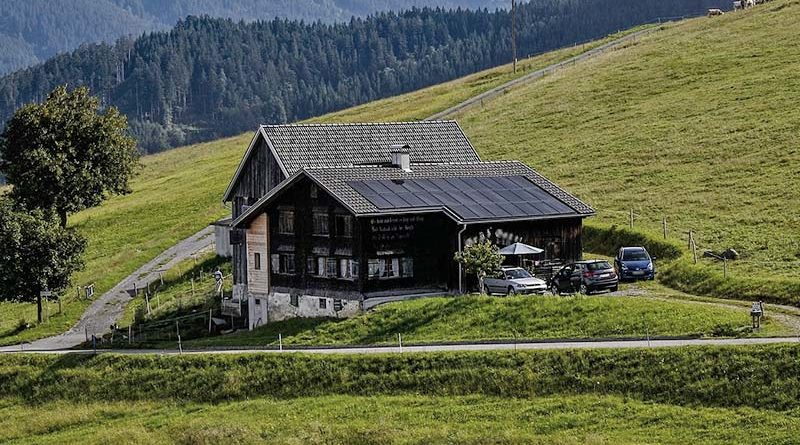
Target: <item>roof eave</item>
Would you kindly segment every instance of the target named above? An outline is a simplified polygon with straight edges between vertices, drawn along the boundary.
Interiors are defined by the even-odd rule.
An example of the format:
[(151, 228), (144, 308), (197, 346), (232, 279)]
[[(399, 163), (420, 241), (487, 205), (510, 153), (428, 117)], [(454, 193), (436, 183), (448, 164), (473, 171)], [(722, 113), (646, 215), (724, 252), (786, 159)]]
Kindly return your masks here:
[(253, 220), (273, 199), (295, 183), (304, 175), (304, 171), (300, 170), (277, 186), (271, 190), (243, 213), (231, 223), (231, 227), (237, 228), (247, 224)]

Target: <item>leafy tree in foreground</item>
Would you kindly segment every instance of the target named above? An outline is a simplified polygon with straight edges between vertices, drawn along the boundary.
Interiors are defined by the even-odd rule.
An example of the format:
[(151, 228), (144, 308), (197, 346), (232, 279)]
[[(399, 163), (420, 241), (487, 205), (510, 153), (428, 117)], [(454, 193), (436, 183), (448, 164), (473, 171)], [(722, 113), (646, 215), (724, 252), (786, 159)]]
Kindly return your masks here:
[(462, 252), (456, 252), (454, 259), (463, 265), (467, 273), (473, 273), (477, 275), (479, 283), (479, 290), (482, 295), (484, 291), (484, 279), (486, 275), (499, 269), (503, 261), (503, 257), (499, 252), (496, 246), (487, 240), (473, 244), (464, 248)]
[[(0, 286), (0, 298), (27, 301), (34, 301), (38, 299), (40, 290), (48, 290), (59, 292), (65, 290), (69, 284), (70, 275), (84, 267), (82, 258), (87, 242), (76, 230), (61, 227), (54, 214), (38, 210), (31, 212), (15, 209), (8, 198), (0, 198)], [(39, 304), (39, 321), (41, 321), (41, 304)]]
[(129, 193), (128, 182), (138, 166), (138, 154), (134, 140), (128, 134), (127, 119), (113, 106), (101, 113), (98, 99), (91, 96), (87, 88), (81, 87), (69, 92), (64, 85), (54, 89), (44, 103), (27, 105), (18, 110), (10, 120), (0, 139), (0, 170), (6, 174), (8, 182), (14, 185), (10, 195), (15, 201), (29, 209), (53, 209), (59, 217), (62, 228), (66, 226), (68, 215), (98, 205), (110, 195)]

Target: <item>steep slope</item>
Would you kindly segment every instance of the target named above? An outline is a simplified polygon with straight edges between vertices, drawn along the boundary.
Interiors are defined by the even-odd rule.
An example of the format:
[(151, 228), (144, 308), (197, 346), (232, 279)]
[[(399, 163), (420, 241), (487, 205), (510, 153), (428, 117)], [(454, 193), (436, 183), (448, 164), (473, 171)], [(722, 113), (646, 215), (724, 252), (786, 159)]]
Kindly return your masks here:
[[(146, 152), (238, 134), (262, 123), (284, 123), (315, 116), (447, 81), (511, 61), (511, 19), (509, 11), (423, 9), (394, 13), (383, 13), (339, 24), (309, 23), (280, 19), (247, 23), (208, 17), (190, 17), (181, 21), (172, 30), (119, 41), (113, 45), (86, 45), (69, 54), (62, 54), (40, 65), (0, 77), (0, 124), (25, 103), (43, 100), (57, 84), (86, 85), (106, 104), (117, 106), (129, 119), (133, 133)], [(704, 14), (705, 7), (718, 6), (726, 0), (543, 0), (520, 5), (517, 16), (518, 54), (536, 54), (599, 37), (666, 16)]]
[(667, 218), (670, 235), (686, 242), (689, 229), (694, 231), (700, 250), (735, 248), (744, 258), (731, 264), (733, 274), (764, 273), (796, 277), (800, 258), (800, 127), (800, 36), (800, 1), (782, 0), (720, 17), (691, 20), (645, 38), (625, 51), (616, 51), (520, 89), (457, 118), (483, 156), (489, 159), (519, 158), (590, 202), (599, 211), (598, 222), (628, 225), (630, 208), (635, 212), (635, 227), (661, 232), (662, 218)]

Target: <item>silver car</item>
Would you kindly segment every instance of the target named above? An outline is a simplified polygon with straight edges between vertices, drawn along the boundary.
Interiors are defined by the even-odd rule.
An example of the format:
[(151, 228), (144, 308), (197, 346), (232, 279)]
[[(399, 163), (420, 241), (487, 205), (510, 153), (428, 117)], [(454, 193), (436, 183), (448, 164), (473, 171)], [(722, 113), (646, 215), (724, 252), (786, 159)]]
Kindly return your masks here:
[(496, 277), (488, 277), (484, 279), (484, 292), (490, 295), (494, 293), (506, 295), (525, 294), (544, 294), (547, 289), (547, 283), (539, 278), (534, 277), (525, 269), (518, 267), (511, 267), (503, 266)]

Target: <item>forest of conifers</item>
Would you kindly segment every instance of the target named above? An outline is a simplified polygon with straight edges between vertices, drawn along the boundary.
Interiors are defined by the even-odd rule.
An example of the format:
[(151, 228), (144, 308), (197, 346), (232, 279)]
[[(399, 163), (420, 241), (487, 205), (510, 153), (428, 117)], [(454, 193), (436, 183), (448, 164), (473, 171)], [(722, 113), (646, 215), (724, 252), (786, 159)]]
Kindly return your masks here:
[[(0, 78), (0, 121), (5, 122), (18, 107), (28, 102), (42, 100), (57, 84), (88, 85), (104, 104), (115, 105), (129, 117), (130, 126), (144, 152), (240, 133), (265, 123), (286, 123), (434, 84), (511, 61), (511, 20), (509, 11), (414, 9), (400, 13), (388, 12), (335, 24), (298, 22), (280, 19), (247, 23), (206, 17), (188, 17), (168, 32), (151, 33), (136, 39), (121, 39), (115, 45), (103, 44), (85, 45), (71, 53), (57, 56), (43, 64)], [(729, 2), (716, 0), (538, 0), (518, 6), (517, 24), (519, 56), (537, 53), (595, 38), (662, 17), (697, 15), (712, 7), (726, 6)]]
[(179, 20), (190, 15), (215, 17), (249, 21), (283, 18), (331, 23), (348, 20), (353, 16), (364, 16), (377, 12), (406, 9), (416, 6), (432, 6), (498, 9), (510, 6), (511, 0), (57, 0), (2, 0), (0, 4), (0, 75), (40, 63), (59, 53), (70, 51), (86, 43), (113, 42), (124, 36), (138, 36), (146, 32), (169, 30)]

